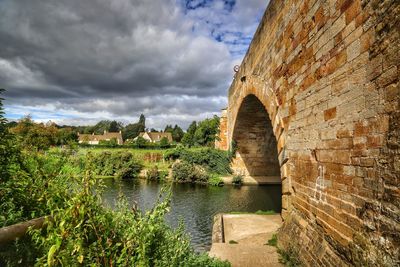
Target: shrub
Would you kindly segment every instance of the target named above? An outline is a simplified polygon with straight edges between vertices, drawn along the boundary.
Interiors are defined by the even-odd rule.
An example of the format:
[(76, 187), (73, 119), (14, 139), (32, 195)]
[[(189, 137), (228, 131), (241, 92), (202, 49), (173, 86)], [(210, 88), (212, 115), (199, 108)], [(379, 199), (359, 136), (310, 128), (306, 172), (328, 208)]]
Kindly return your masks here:
[(171, 150), (167, 150), (163, 157), (167, 160), (172, 160), (181, 159), (182, 161), (186, 161), (192, 164), (200, 165), (207, 169), (207, 171), (214, 173), (221, 174), (227, 174), (231, 173), (230, 164), (231, 159), (229, 156), (229, 152), (211, 148), (193, 149), (187, 149), (181, 146), (179, 146)]
[(221, 177), (220, 176), (216, 174), (211, 174), (213, 175), (210, 175), (208, 182), (210, 185), (217, 186), (222, 186), (224, 183)]
[(184, 182), (191, 181), (192, 179), (193, 174), (194, 170), (194, 166), (191, 164), (185, 161), (178, 161), (177, 163), (176, 161), (172, 168), (172, 177), (174, 181)]
[(235, 175), (232, 177), (232, 184), (237, 185), (241, 185), (243, 181), (243, 176), (239, 174)]
[(161, 148), (168, 148), (170, 146), (169, 141), (167, 137), (164, 137), (160, 140), (159, 145)]
[(188, 182), (207, 183), (209, 179), (209, 176), (204, 168), (200, 167), (202, 166), (192, 164), (186, 161), (178, 161), (173, 165), (172, 172), (172, 177), (174, 181), (183, 182)]
[(157, 166), (155, 166), (153, 167), (147, 171), (146, 178), (146, 179), (156, 181), (162, 181), (168, 176), (168, 172), (167, 171), (163, 171), (159, 170)]
[(108, 151), (104, 151), (98, 154), (93, 154), (89, 152), (86, 156), (86, 164), (93, 164), (93, 171), (95, 175), (108, 176), (114, 176), (125, 179), (130, 178), (136, 178), (139, 174), (142, 168), (142, 164), (136, 159), (132, 153), (125, 151), (120, 151), (112, 152)]
[(267, 242), (267, 245), (277, 247), (277, 234), (273, 234), (271, 238), (271, 240), (270, 238)]

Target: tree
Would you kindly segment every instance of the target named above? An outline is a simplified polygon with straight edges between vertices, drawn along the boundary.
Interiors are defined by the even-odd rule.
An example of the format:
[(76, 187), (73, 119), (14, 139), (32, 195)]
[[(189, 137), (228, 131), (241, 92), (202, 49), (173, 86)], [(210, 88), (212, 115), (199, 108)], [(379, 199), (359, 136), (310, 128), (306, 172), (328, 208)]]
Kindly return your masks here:
[(110, 124), (109, 128), (109, 132), (119, 132), (120, 129), (118, 125), (117, 121), (113, 120)]
[(142, 114), (141, 114), (138, 122), (133, 124), (128, 124), (122, 131), (123, 138), (124, 140), (129, 139), (133, 139), (137, 137), (140, 133), (145, 131), (145, 116)]
[(182, 143), (188, 146), (193, 146), (195, 144), (194, 135), (196, 131), (197, 127), (197, 125), (196, 121), (193, 121), (188, 128), (186, 133), (184, 135), (181, 141), (182, 141)]
[(182, 139), (184, 135), (184, 133), (182, 129), (177, 125), (175, 125), (172, 132), (172, 137), (175, 142), (180, 142)]
[(19, 121), (16, 126), (10, 129), (11, 132), (17, 136), (20, 142), (24, 147), (29, 148), (36, 148), (41, 150), (48, 149), (52, 145), (57, 145), (57, 134), (58, 130), (54, 124), (48, 123), (46, 126), (42, 123), (34, 123), (30, 116), (26, 116)]
[(138, 138), (137, 136), (136, 142), (136, 146), (140, 148), (142, 148), (146, 147), (147, 143), (147, 140), (140, 136)]
[(64, 145), (69, 144), (72, 142), (76, 142), (78, 138), (77, 134), (76, 133), (72, 128), (67, 127), (65, 128), (58, 129), (57, 135), (56, 138), (57, 141), (56, 142), (57, 145)]
[(218, 116), (214, 115), (214, 117), (212, 118), (208, 118), (200, 122), (197, 126), (194, 136), (195, 143), (204, 146), (214, 146), (215, 141), (219, 132), (219, 124), (220, 120)]
[(139, 118), (139, 122), (137, 122), (145, 127), (145, 117), (142, 113)]
[(172, 125), (166, 125), (165, 130), (164, 128), (164, 132), (168, 132), (172, 133), (173, 132), (173, 128)]
[(166, 148), (170, 146), (168, 145), (170, 145), (167, 137), (163, 137), (163, 139), (162, 137), (159, 144), (161, 148)]
[(152, 129), (151, 127), (150, 132), (157, 132), (159, 131), (153, 128)]
[[(3, 99), (1, 95), (5, 90), (0, 88), (0, 180), (0, 185), (4, 184), (10, 177), (9, 171), (11, 166), (16, 162), (19, 155), (15, 144), (15, 140), (14, 136), (10, 134), (8, 129), (6, 126), (7, 121), (4, 117), (3, 104)], [(3, 192), (1, 192), (1, 185), (0, 188), (0, 196), (4, 196), (7, 195)], [(2, 201), (3, 203), (3, 198)]]

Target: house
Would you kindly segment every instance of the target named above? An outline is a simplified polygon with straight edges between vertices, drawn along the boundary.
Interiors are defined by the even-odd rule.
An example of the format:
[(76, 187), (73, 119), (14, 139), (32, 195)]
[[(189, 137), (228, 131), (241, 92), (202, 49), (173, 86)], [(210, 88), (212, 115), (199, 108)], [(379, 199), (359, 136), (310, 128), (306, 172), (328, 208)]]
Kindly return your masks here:
[(135, 140), (139, 137), (141, 137), (148, 141), (153, 143), (158, 142), (163, 138), (166, 137), (169, 143), (173, 142), (172, 135), (170, 132), (141, 132), (138, 137), (135, 138), (134, 140)]
[(102, 135), (95, 135), (94, 133), (90, 134), (79, 134), (78, 132), (78, 142), (81, 143), (86, 143), (90, 144), (95, 145), (99, 144), (100, 141), (109, 141), (113, 139), (116, 139), (118, 145), (122, 145), (123, 143), (122, 135), (121, 131), (117, 132), (110, 132), (104, 131), (104, 134)]

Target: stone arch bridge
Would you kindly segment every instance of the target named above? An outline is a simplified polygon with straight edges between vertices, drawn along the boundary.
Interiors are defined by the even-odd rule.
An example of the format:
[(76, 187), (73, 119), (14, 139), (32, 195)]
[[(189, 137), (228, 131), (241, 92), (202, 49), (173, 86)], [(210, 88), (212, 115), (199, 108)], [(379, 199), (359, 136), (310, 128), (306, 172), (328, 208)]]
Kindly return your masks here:
[(382, 0), (341, 0), (319, 1), (315, 0), (295, 1), (271, 0), (244, 59), (229, 89), (229, 106), (222, 114), (220, 140), (216, 145), (223, 149), (229, 149), (234, 141), (238, 147), (232, 167), (234, 171), (257, 179), (264, 177), (277, 178), (282, 185), (282, 216), (285, 222), (279, 233), (279, 245), (296, 254), (306, 266), (400, 266), (400, 192), (399, 188), (400, 170), (400, 121), (399, 100), (400, 46), (399, 41), (400, 9), (398, 1)]

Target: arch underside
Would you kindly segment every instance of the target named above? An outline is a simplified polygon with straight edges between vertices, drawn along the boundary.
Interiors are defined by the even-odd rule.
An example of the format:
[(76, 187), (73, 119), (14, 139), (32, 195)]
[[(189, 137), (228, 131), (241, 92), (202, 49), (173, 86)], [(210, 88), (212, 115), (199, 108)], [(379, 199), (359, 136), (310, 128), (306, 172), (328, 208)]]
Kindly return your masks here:
[(250, 177), (256, 180), (260, 184), (267, 183), (281, 183), (280, 172), (280, 167), (278, 158), (277, 145), (273, 130), (272, 125), (265, 107), (255, 95), (250, 94), (244, 98), (237, 115), (232, 137), (237, 145), (236, 157), (232, 167), (235, 173)]

